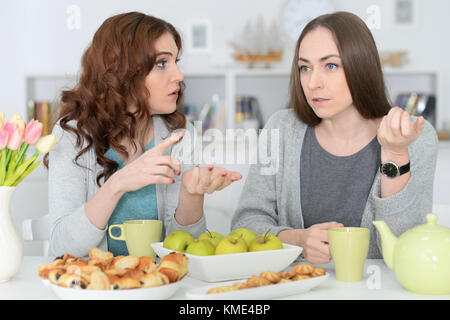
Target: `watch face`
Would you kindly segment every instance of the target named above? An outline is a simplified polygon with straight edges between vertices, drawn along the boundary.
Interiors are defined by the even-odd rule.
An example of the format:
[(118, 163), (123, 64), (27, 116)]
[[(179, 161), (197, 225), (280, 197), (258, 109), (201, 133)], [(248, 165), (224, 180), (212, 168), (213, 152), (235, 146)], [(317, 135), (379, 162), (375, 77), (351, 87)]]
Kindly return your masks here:
[(383, 174), (387, 176), (388, 177), (393, 178), (399, 175), (399, 171), (397, 166), (393, 163), (389, 162), (383, 164), (381, 169)]

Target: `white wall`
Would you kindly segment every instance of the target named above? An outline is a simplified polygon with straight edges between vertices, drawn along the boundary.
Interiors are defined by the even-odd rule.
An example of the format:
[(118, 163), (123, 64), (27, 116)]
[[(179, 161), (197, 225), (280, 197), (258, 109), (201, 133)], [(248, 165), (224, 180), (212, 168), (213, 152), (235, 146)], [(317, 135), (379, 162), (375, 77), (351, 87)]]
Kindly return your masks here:
[[(162, 1), (142, 0), (58, 0), (28, 0), (8, 1), (2, 0), (0, 4), (0, 37), (2, 45), (0, 52), (0, 65), (2, 73), (0, 80), (0, 110), (5, 110), (8, 117), (17, 112), (25, 113), (25, 76), (40, 74), (73, 74), (78, 72), (82, 53), (88, 45), (95, 31), (106, 18), (117, 13), (134, 10), (148, 13), (170, 21), (185, 35), (188, 19), (207, 18), (211, 19), (213, 28), (213, 52), (209, 55), (192, 55), (187, 52), (183, 54), (181, 66), (185, 70), (203, 70), (232, 65), (231, 49), (227, 43), (244, 25), (248, 19), (255, 20), (258, 15), (263, 15), (267, 24), (280, 17), (280, 10), (286, 0), (232, 0), (222, 1), (200, 0), (166, 0)], [(367, 8), (373, 4), (381, 8), (381, 29), (372, 31), (380, 50), (408, 50), (410, 57), (408, 68), (424, 70), (436, 70), (439, 74), (439, 88), (442, 99), (439, 110), (438, 129), (446, 119), (450, 124), (450, 111), (445, 102), (450, 100), (450, 66), (447, 59), (450, 55), (450, 41), (448, 41), (450, 0), (418, 0), (418, 19), (416, 28), (409, 30), (396, 30), (392, 23), (392, 0), (332, 0), (337, 10), (352, 11), (364, 19), (368, 18)], [(68, 6), (75, 4), (81, 9), (81, 29), (69, 30), (66, 25)], [(280, 66), (285, 67), (290, 65), (293, 50), (287, 50)]]

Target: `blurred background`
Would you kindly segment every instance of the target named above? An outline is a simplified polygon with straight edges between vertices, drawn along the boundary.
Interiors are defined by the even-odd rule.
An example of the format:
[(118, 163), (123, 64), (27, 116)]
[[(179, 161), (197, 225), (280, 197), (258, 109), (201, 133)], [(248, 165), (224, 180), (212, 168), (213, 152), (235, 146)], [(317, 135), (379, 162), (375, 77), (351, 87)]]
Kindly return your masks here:
[[(289, 76), (295, 42), (304, 24), (313, 18), (324, 13), (343, 10), (353, 12), (363, 19), (371, 30), (380, 53), (389, 95), (393, 103), (417, 115), (422, 115), (433, 124), (439, 134), (440, 146), (435, 185), (435, 202), (450, 204), (450, 143), (448, 139), (450, 128), (450, 63), (450, 44), (448, 33), (450, 29), (450, 0), (229, 0), (225, 1), (195, 0), (186, 1), (176, 0), (155, 1), (149, 0), (20, 0), (14, 1), (0, 0), (0, 38), (2, 42), (0, 53), (0, 110), (4, 111), (7, 119), (20, 112), (26, 120), (37, 118), (49, 127), (51, 111), (55, 106), (62, 89), (73, 87), (80, 72), (81, 56), (90, 43), (95, 32), (104, 20), (113, 15), (129, 11), (139, 11), (162, 18), (172, 23), (182, 35), (184, 47), (179, 65), (185, 76), (186, 90), (183, 110), (190, 121), (201, 120), (204, 135), (210, 127), (222, 131), (233, 128), (260, 129), (273, 113), (287, 106)], [(47, 209), (46, 172), (42, 166), (19, 186), (13, 204), (14, 218), (19, 229), (23, 219), (45, 214)], [(208, 197), (207, 202), (216, 217), (224, 216), (218, 225), (227, 227), (244, 182), (247, 164), (233, 166), (245, 174), (243, 179), (233, 187)], [(20, 201), (26, 196), (31, 201)]]

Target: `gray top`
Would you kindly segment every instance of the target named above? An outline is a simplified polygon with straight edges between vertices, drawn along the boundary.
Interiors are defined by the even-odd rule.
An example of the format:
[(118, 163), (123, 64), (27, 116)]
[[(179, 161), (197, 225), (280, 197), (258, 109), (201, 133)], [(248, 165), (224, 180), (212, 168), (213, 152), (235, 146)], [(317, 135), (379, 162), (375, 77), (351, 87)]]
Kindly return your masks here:
[[(91, 223), (85, 214), (84, 205), (98, 190), (96, 178), (103, 168), (96, 161), (95, 152), (92, 148), (81, 156), (78, 161), (83, 167), (77, 165), (73, 162), (79, 150), (75, 147), (76, 139), (75, 135), (62, 129), (58, 124), (53, 130), (53, 134), (58, 138), (57, 143), (50, 152), (48, 181), (49, 187), (49, 214), (51, 222), (51, 234), (49, 250), (49, 255), (55, 256), (67, 253), (77, 256), (86, 256), (91, 248), (98, 247), (103, 250), (107, 251), (106, 229), (100, 230)], [(186, 230), (195, 237), (206, 231), (206, 221), (204, 215), (199, 221), (192, 225), (184, 226), (179, 225), (173, 216), (178, 205), (181, 175), (174, 178), (175, 183), (170, 185), (156, 184), (156, 192), (158, 208), (158, 217), (163, 223), (163, 236), (175, 230)], [(164, 154), (169, 154), (181, 161), (181, 174), (194, 167), (195, 158), (194, 151), (197, 147), (194, 127), (187, 121), (186, 132), (182, 140), (168, 149)], [(160, 116), (153, 116), (154, 133), (156, 146), (170, 134)], [(68, 123), (71, 127), (76, 127), (76, 120)]]
[[(300, 163), (302, 146), (306, 129), (306, 125), (299, 121), (292, 109), (284, 109), (273, 114), (265, 126), (265, 130), (273, 130), (275, 139), (279, 143), (279, 147), (267, 163), (263, 161), (251, 166), (235, 213), (232, 219), (232, 229), (243, 228), (248, 228), (259, 234), (263, 233), (270, 229), (271, 233), (276, 234), (285, 229), (304, 229), (300, 190)], [(361, 226), (370, 229), (370, 242), (368, 258), (381, 258), (381, 245), (379, 237), (372, 223), (375, 220), (384, 220), (396, 236), (417, 225), (425, 223), (425, 215), (431, 211), (433, 196), (433, 184), (438, 146), (437, 134), (431, 124), (427, 122), (419, 138), (408, 147), (411, 164), (411, 177), (405, 187), (399, 192), (389, 197), (380, 198), (380, 174), (378, 170), (371, 187), (361, 220)], [(260, 135), (258, 148), (270, 146), (272, 141), (272, 137), (269, 133), (267, 140), (262, 143)], [(265, 170), (267, 166), (278, 169), (272, 174), (267, 174), (272, 170)], [(276, 139), (276, 131), (280, 138)]]
[(346, 156), (336, 156), (328, 152), (321, 147), (316, 137), (314, 127), (307, 127), (305, 135), (301, 157), (300, 179), (301, 185), (301, 206), (305, 229), (315, 224), (333, 221), (341, 223), (347, 227), (359, 227), (370, 190), (380, 163), (380, 152), (381, 148), (376, 137), (362, 149), (352, 155)]

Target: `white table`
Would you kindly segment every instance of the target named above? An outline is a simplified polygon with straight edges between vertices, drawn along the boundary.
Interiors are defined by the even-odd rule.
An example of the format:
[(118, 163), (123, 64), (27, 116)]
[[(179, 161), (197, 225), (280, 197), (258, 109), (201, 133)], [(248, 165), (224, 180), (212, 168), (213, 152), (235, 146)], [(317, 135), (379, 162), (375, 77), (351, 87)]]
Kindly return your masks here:
[[(293, 299), (304, 300), (340, 300), (344, 299), (371, 300), (400, 300), (429, 299), (450, 300), (450, 295), (422, 295), (413, 293), (408, 291), (401, 286), (396, 279), (394, 273), (384, 264), (383, 260), (367, 260), (364, 269), (364, 277), (362, 281), (355, 283), (336, 282), (334, 268), (332, 263), (320, 266), (326, 269), (330, 276), (324, 283), (317, 287), (306, 293), (281, 298), (287, 300)], [(44, 285), (41, 280), (37, 275), (37, 270), (39, 266), (52, 260), (52, 257), (32, 256), (24, 256), (20, 271), (9, 281), (4, 283), (0, 283), (0, 300), (11, 299), (23, 299), (27, 300), (40, 299), (45, 300), (58, 298), (53, 292), (50, 287)], [(171, 299), (186, 300), (186, 293), (189, 289), (212, 284), (210, 283), (187, 277), (183, 281), (182, 286)], [(220, 286), (220, 282), (216, 284)]]

